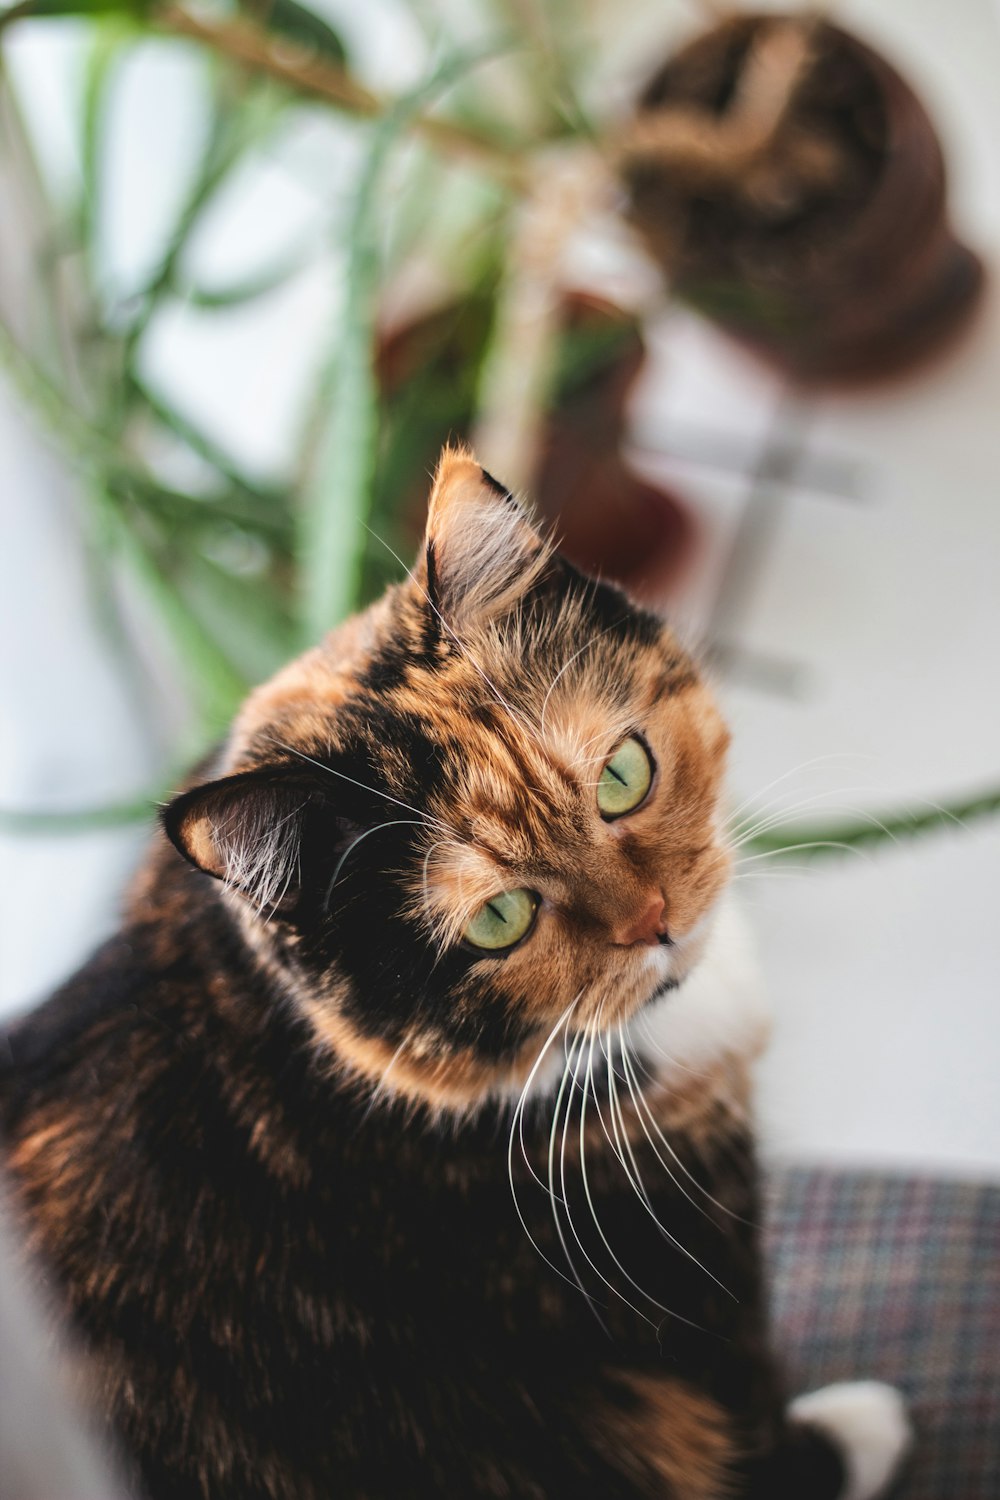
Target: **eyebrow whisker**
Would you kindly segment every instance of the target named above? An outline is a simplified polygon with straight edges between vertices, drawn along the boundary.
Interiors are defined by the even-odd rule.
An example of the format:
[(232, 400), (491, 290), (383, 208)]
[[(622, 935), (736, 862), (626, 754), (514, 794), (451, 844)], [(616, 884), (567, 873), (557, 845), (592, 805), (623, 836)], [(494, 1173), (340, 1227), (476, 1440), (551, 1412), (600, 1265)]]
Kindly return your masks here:
[(443, 829), (451, 836), (457, 836), (454, 831), (439, 819), (404, 801), (343, 773), (288, 744), (272, 737), (272, 743), (281, 749), (333, 776), (349, 783), (368, 793), (382, 798), (406, 810), (416, 813), (418, 818), (429, 824), (433, 824)]

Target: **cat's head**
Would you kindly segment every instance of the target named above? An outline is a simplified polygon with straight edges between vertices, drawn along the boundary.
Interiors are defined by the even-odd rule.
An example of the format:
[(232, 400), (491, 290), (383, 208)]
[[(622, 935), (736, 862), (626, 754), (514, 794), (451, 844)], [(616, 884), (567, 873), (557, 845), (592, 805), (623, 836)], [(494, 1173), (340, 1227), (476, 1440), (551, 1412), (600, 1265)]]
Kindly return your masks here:
[(322, 1043), (359, 1076), (444, 1107), (467, 1105), (523, 1075), (561, 1017), (573, 1028), (614, 1025), (682, 981), (696, 960), (730, 863), (718, 830), (717, 806), (728, 734), (697, 669), (665, 625), (609, 587), (584, 578), (548, 547), (518, 504), (463, 451), (442, 457), (432, 492), (425, 547), (413, 575), (251, 695), (235, 725), (214, 780), (181, 794), (163, 815), (167, 834), (190, 862), (221, 881), (263, 961), (279, 970)]

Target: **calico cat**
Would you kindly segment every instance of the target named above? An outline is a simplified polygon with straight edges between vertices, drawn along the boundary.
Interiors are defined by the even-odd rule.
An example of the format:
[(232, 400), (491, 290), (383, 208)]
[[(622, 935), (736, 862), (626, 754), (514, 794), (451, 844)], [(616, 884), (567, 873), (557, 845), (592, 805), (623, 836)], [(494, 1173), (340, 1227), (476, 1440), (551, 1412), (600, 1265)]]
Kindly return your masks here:
[(9, 1033), (1, 1094), (10, 1184), (37, 1263), (87, 1356), (92, 1394), (141, 1494), (153, 1500), (475, 1500), (664, 1500), (864, 1500), (883, 1491), (906, 1444), (906, 1421), (896, 1393), (872, 1383), (831, 1387), (787, 1408), (769, 1348), (757, 1240), (758, 1196), (747, 1067), (761, 1040), (761, 1018), (733, 966), (719, 800), (728, 734), (694, 663), (660, 621), (560, 559), (514, 500), (463, 451), (446, 452), (434, 480), (425, 547), (413, 575), (250, 696), (221, 752), (163, 812), (163, 831), (132, 891), (123, 928), (54, 997)]

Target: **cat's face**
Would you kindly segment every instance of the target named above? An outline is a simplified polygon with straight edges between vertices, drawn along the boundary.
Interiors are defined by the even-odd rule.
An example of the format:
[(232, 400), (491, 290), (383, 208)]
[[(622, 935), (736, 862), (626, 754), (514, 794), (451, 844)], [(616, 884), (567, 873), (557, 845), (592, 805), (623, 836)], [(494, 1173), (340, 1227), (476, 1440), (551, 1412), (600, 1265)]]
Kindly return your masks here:
[(236, 725), (222, 765), (225, 778), (186, 793), (167, 810), (166, 830), (189, 859), (239, 892), (233, 901), (261, 956), (279, 966), (322, 1041), (359, 1074), (440, 1104), (466, 1104), (524, 1070), (562, 1015), (574, 1028), (623, 1020), (681, 981), (695, 962), (729, 865), (715, 817), (728, 735), (704, 685), (666, 627), (613, 590), (584, 579), (546, 549), (518, 507), (464, 454), (446, 454), (432, 496), (426, 552), (414, 576), (253, 695)]

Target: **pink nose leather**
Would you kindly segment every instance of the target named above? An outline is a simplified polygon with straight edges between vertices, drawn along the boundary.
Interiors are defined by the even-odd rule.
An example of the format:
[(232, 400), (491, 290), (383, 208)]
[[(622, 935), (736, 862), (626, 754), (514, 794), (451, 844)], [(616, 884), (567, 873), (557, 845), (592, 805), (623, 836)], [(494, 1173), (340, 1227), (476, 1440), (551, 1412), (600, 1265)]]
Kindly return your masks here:
[(616, 930), (614, 941), (617, 945), (628, 946), (639, 944), (654, 945), (659, 943), (666, 928), (664, 919), (665, 903), (662, 897), (658, 895), (651, 900), (642, 914), (631, 923)]

